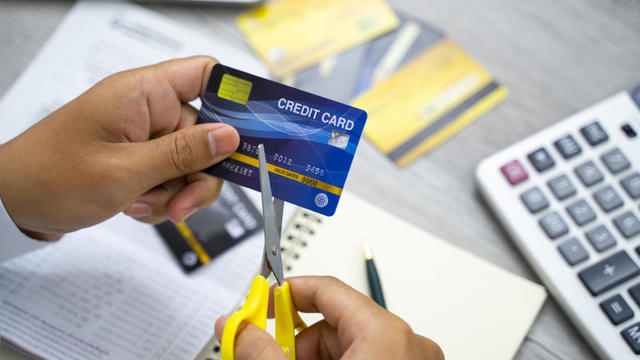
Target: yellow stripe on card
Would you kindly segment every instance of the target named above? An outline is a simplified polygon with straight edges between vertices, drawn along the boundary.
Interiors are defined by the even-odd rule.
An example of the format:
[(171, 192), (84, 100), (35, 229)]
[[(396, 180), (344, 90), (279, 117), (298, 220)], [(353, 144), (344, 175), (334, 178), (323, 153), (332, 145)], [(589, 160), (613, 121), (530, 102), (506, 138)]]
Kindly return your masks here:
[[(268, 171), (284, 177), (316, 188), (325, 191), (332, 193), (336, 195), (341, 195), (342, 189), (335, 186), (286, 169), (277, 166), (272, 164), (267, 164)], [(259, 160), (236, 152), (231, 155), (230, 158), (244, 163), (254, 167), (259, 167)]]
[(202, 247), (200, 243), (195, 236), (189, 227), (185, 222), (175, 223), (176, 227), (180, 233), (187, 243), (196, 254), (203, 265), (211, 261), (211, 259), (204, 249)]

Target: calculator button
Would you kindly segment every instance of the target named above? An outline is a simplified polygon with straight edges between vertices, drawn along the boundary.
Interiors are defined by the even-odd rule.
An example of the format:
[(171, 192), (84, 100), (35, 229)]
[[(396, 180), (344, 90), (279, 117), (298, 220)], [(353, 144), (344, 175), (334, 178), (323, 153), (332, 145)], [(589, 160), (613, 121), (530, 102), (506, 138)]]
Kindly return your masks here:
[(621, 180), (621, 184), (630, 197), (634, 199), (640, 198), (640, 173), (636, 172), (626, 177)]
[(554, 142), (555, 147), (566, 160), (572, 157), (581, 153), (582, 149), (571, 135), (568, 135)]
[(592, 161), (589, 161), (575, 168), (575, 172), (585, 186), (589, 187), (603, 180), (603, 175), (597, 167)]
[(572, 204), (567, 207), (567, 211), (576, 223), (576, 224), (581, 226), (596, 219), (596, 215), (592, 209), (585, 200), (581, 199)]
[(579, 242), (576, 238), (572, 238), (562, 243), (558, 248), (561, 254), (569, 265), (574, 265), (586, 260), (589, 256), (586, 250)]
[(632, 138), (636, 136), (637, 136), (637, 134), (636, 132), (630, 124), (624, 124), (621, 128), (623, 132), (628, 136), (626, 137)]
[(634, 263), (626, 252), (620, 251), (599, 262), (588, 267), (577, 274), (593, 296), (597, 296), (618, 285), (640, 274), (640, 268)]
[(500, 169), (507, 180), (511, 185), (515, 185), (527, 179), (528, 175), (522, 164), (518, 160), (514, 160), (504, 165)]
[(620, 150), (616, 148), (602, 155), (601, 159), (612, 174), (616, 174), (630, 167), (630, 163), (624, 154)]
[(532, 164), (538, 172), (542, 172), (554, 166), (555, 162), (544, 148), (540, 148), (527, 155), (528, 158)]
[(623, 205), (623, 201), (622, 200), (611, 186), (607, 186), (599, 190), (594, 193), (593, 196), (596, 201), (602, 209), (602, 211), (609, 212)]
[(558, 200), (562, 200), (571, 196), (575, 194), (576, 190), (569, 179), (566, 175), (561, 175), (551, 179), (548, 183), (548, 185), (555, 196)]
[(544, 195), (541, 190), (537, 186), (521, 194), (521, 198), (524, 203), (531, 213), (536, 213), (543, 209), (547, 208), (549, 205), (549, 203)]
[(629, 293), (632, 297), (636, 303), (640, 305), (640, 284), (637, 284), (630, 288), (629, 289)]
[(566, 223), (562, 219), (560, 215), (556, 212), (552, 212), (544, 216), (539, 220), (539, 224), (550, 239), (555, 239), (569, 232)]
[(617, 325), (633, 317), (634, 313), (627, 303), (622, 297), (621, 295), (616, 295), (600, 303), (600, 306), (606, 314), (613, 325)]
[(607, 229), (604, 225), (600, 225), (585, 233), (588, 240), (597, 251), (601, 252), (610, 248), (616, 244), (616, 241), (612, 235)]
[(631, 211), (627, 211), (613, 219), (614, 224), (619, 231), (626, 237), (624, 238), (629, 238), (639, 233), (640, 233), (640, 221)]
[(634, 352), (636, 354), (640, 354), (640, 323), (636, 323), (627, 328), (623, 329), (621, 333), (624, 339)]
[(600, 125), (598, 122), (593, 122), (580, 129), (580, 131), (589, 144), (593, 146), (600, 144), (608, 139), (608, 135)]

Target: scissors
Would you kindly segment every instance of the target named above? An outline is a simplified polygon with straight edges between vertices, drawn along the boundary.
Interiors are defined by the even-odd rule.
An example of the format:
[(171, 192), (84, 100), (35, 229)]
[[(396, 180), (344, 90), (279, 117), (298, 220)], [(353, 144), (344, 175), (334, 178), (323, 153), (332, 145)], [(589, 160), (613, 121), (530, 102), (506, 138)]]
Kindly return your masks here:
[(290, 360), (295, 360), (295, 334), (305, 329), (307, 325), (303, 322), (294, 306), (290, 287), (288, 282), (284, 281), (280, 242), (281, 237), (283, 206), (283, 200), (273, 199), (269, 179), (264, 145), (260, 144), (258, 148), (260, 184), (262, 199), (265, 238), (261, 271), (254, 279), (245, 304), (228, 319), (223, 332), (221, 344), (221, 354), (223, 360), (234, 360), (234, 344), (239, 325), (245, 321), (265, 330), (269, 298), (269, 292), (270, 286), (267, 279), (272, 272), (279, 286), (274, 288), (274, 304), (276, 328), (276, 340)]

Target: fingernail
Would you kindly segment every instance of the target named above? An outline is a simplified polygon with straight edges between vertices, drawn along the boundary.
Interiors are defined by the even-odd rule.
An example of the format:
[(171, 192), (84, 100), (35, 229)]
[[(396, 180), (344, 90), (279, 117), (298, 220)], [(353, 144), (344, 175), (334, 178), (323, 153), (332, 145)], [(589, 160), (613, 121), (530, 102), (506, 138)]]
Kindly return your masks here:
[(124, 211), (124, 213), (132, 217), (136, 218), (141, 217), (150, 216), (152, 212), (151, 206), (145, 203), (141, 202), (136, 202), (129, 207), (129, 208)]
[(209, 143), (211, 152), (214, 157), (229, 154), (233, 152), (236, 148), (237, 144), (236, 139), (235, 130), (228, 126), (221, 126), (212, 131), (208, 133)]
[(191, 208), (189, 208), (183, 211), (179, 222), (181, 222), (185, 220), (195, 212), (197, 211), (197, 208), (195, 207)]

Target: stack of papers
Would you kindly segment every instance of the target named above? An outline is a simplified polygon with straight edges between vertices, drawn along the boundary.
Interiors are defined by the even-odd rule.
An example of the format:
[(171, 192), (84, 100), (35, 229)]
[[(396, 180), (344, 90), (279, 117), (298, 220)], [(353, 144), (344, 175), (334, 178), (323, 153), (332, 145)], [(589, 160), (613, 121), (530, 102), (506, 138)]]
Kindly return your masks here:
[[(186, 276), (151, 226), (140, 223), (124, 215), (119, 215), (105, 223), (67, 235), (59, 242), (5, 263), (0, 268), (0, 333), (3, 341), (39, 357), (62, 359), (193, 359), (212, 335), (215, 318), (231, 311), (243, 295), (260, 265), (263, 234), (258, 233), (216, 258), (204, 268), (192, 275)], [(84, 92), (98, 81), (115, 72), (191, 55), (209, 55), (251, 73), (266, 75), (268, 70), (252, 55), (227, 42), (228, 36), (223, 32), (202, 36), (147, 9), (127, 3), (86, 1), (77, 3), (31, 64), (0, 102), (0, 144), (8, 141), (56, 109)]]

